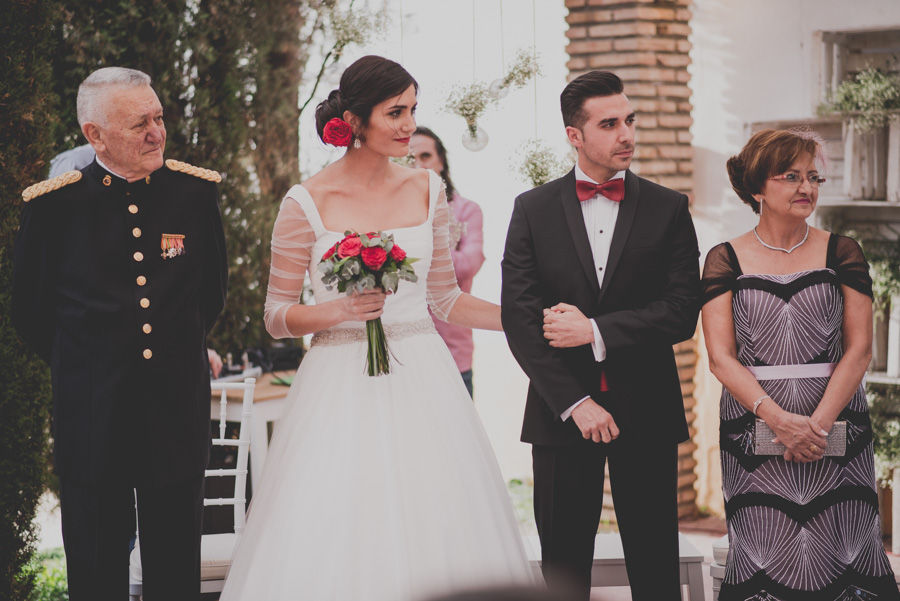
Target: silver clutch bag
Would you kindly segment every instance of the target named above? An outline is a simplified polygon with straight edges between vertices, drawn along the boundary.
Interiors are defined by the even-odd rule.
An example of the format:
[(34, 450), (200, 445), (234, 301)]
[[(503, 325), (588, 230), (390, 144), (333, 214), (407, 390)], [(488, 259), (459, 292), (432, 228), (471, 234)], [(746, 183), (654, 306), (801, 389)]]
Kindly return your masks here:
[[(777, 436), (763, 419), (757, 419), (755, 424), (754, 441), (754, 455), (783, 455), (787, 450), (784, 444), (771, 442)], [(827, 446), (825, 450), (825, 456), (844, 456), (846, 452), (847, 436), (847, 421), (836, 421), (827, 437)]]

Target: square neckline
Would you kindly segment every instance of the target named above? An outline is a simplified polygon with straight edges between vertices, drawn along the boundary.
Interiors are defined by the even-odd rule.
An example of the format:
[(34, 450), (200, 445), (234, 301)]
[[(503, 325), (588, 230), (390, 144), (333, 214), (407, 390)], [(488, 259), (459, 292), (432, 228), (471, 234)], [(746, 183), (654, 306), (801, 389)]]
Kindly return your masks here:
[[(378, 231), (387, 233), (418, 229), (428, 225), (432, 222), (434, 209), (436, 204), (435, 183), (435, 177), (440, 182), (440, 177), (429, 168), (428, 205), (428, 209), (425, 220), (421, 223), (416, 225), (379, 229)], [(321, 232), (342, 236), (346, 233), (329, 229), (324, 224), (315, 201), (310, 192), (303, 184), (296, 184), (293, 188), (299, 188), (303, 190), (312, 210), (312, 216), (307, 215), (307, 218), (313, 217)], [(300, 199), (294, 199), (300, 203)], [(344, 230), (347, 231), (356, 231), (354, 230)]]

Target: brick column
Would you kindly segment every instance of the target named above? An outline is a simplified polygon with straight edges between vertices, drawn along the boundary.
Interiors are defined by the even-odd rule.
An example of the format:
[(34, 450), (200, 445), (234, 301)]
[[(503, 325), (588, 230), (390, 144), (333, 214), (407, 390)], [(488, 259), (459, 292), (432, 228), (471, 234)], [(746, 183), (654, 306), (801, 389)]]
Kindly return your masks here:
[[(637, 114), (637, 145), (631, 170), (664, 186), (692, 195), (693, 153), (689, 128), (692, 124), (688, 66), (690, 62), (690, 0), (564, 0), (569, 13), (566, 19), (568, 26), (569, 80), (592, 69), (612, 70), (624, 81), (626, 94)], [(694, 441), (681, 445), (679, 456), (679, 516), (696, 514)], [(693, 377), (696, 365), (695, 341), (688, 341), (675, 347), (686, 413), (692, 437), (694, 416)], [(612, 513), (606, 510), (605, 519), (613, 519)]]

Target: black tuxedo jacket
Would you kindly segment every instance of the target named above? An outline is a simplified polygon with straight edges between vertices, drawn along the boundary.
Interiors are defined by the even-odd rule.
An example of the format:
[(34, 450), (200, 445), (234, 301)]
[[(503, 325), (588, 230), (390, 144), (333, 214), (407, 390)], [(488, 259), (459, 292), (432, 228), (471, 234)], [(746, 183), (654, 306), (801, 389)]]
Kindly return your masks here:
[[(116, 481), (161, 486), (204, 473), (209, 457), (210, 385), (205, 338), (224, 305), (227, 274), (224, 235), (219, 211), (217, 184), (164, 167), (133, 184), (111, 175), (95, 161), (83, 170), (81, 180), (31, 200), (24, 207), (15, 253), (11, 317), (23, 340), (50, 364), (54, 402), (54, 457), (58, 474), (87, 483)], [(162, 234), (183, 235), (184, 254), (162, 258)]]
[[(511, 351), (530, 379), (522, 435), (523, 442), (545, 445), (566, 445), (583, 440), (574, 420), (561, 421), (560, 414), (588, 395), (611, 413), (622, 433), (631, 430), (652, 440), (681, 442), (688, 438), (679, 379), (672, 346), (694, 335), (700, 306), (699, 250), (686, 196), (626, 172), (624, 198), (620, 206), (601, 288), (576, 191), (574, 170), (563, 177), (518, 196), (513, 209), (502, 266), (502, 321)], [(601, 363), (596, 362), (590, 345), (564, 349), (552, 348), (543, 335), (543, 310), (561, 302), (574, 305), (596, 323), (607, 348), (607, 359)], [(600, 369), (605, 372), (610, 390), (600, 395)]]

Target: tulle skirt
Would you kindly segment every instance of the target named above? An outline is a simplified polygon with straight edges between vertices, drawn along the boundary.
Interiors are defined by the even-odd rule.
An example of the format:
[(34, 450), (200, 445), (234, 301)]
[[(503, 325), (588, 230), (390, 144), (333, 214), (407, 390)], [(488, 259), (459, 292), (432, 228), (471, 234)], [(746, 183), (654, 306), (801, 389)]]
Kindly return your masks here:
[(394, 356), (392, 374), (378, 377), (365, 376), (365, 341), (312, 347), (302, 362), (288, 396), (288, 409), (276, 427), (263, 475), (250, 507), (247, 527), (240, 542), (221, 599), (225, 601), (257, 599), (268, 601), (416, 601), (430, 595), (479, 586), (533, 583), (533, 577), (507, 491), (490, 444), (450, 354), (439, 335), (429, 332), (389, 342)]

